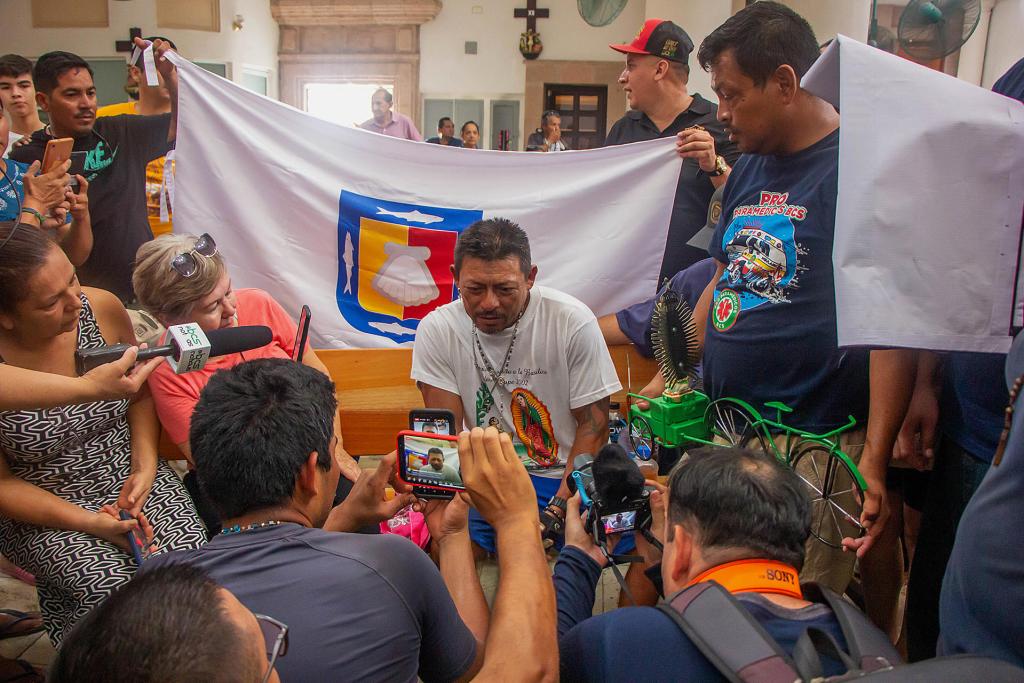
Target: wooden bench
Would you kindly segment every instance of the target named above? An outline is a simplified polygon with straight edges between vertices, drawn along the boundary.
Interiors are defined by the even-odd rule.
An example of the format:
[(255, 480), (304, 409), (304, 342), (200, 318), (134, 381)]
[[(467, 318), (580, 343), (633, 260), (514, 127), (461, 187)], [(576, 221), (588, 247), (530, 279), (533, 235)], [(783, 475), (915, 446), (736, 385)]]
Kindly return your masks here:
[[(422, 397), (410, 377), (412, 357), (411, 349), (342, 349), (317, 351), (317, 355), (327, 367), (335, 384), (341, 408), (342, 431), (346, 450), (353, 455), (365, 455), (387, 453), (395, 447), (395, 433), (408, 426), (408, 413), (411, 409), (423, 407)], [(623, 388), (627, 383), (627, 358), (634, 391), (644, 387), (657, 370), (655, 362), (640, 355), (632, 345), (610, 346), (611, 355)], [(625, 405), (625, 388), (611, 399)]]
[[(318, 350), (317, 354), (327, 367), (334, 382), (341, 409), (341, 421), (345, 448), (352, 455), (375, 455), (393, 451), (397, 432), (408, 427), (408, 411), (423, 407), (421, 395), (410, 377), (412, 357), (411, 349), (352, 349)], [(609, 348), (623, 390), (613, 395), (612, 400), (626, 406), (627, 366), (632, 380), (631, 390), (635, 391), (645, 386), (657, 370), (655, 362), (640, 355), (632, 345), (616, 345)], [(162, 434), (160, 453), (171, 459), (182, 457), (176, 446)]]

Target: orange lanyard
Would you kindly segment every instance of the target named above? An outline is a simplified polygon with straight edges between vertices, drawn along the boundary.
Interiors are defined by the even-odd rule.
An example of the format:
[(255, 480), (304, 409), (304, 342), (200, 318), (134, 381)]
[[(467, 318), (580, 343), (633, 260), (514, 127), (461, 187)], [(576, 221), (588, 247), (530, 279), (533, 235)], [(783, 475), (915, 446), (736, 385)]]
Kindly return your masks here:
[(799, 583), (797, 570), (791, 566), (773, 560), (747, 559), (730, 562), (714, 567), (702, 573), (687, 585), (710, 580), (716, 581), (731, 593), (752, 592), (784, 595), (798, 599), (803, 599)]

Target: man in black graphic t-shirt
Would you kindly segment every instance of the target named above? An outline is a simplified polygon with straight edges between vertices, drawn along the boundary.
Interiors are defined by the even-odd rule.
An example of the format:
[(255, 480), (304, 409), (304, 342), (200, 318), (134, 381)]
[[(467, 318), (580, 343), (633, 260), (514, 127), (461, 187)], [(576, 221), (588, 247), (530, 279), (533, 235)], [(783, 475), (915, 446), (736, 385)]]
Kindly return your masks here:
[(50, 117), (50, 125), (32, 135), (29, 143), (11, 151), (10, 158), (27, 163), (42, 159), (48, 141), (55, 138), (74, 137), (71, 172), (83, 175), (89, 182), (89, 201), (95, 242), (91, 256), (77, 269), (81, 283), (113, 292), (126, 303), (132, 300), (131, 272), (137, 248), (152, 237), (147, 215), (144, 179), (147, 163), (166, 154), (173, 145), (176, 129), (177, 82), (173, 67), (167, 61), (157, 63), (171, 75), (165, 74), (165, 81), (171, 95), (172, 113), (152, 116), (119, 116), (96, 119), (96, 92), (91, 68), (81, 57), (67, 52), (51, 52), (38, 58), (33, 73), (39, 104)]

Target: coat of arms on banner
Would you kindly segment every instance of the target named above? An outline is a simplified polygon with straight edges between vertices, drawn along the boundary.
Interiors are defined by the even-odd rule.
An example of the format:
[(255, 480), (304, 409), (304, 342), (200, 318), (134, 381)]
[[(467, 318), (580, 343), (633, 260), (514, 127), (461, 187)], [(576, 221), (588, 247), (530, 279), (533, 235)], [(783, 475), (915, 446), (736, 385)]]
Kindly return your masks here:
[(454, 262), (454, 249), (459, 233), (474, 222), (482, 218), (482, 211), (438, 207), (389, 201), (342, 190), (339, 215), (339, 270), (337, 297), (340, 312), (354, 329), (402, 343), (412, 340), (420, 320), (433, 310), (458, 298), (450, 268)]

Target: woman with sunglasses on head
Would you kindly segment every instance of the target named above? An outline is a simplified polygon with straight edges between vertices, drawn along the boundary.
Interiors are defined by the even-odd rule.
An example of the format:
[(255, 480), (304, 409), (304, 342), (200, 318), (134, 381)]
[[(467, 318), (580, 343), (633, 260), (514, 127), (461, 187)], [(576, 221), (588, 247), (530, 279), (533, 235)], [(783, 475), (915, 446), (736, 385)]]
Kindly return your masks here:
[[(260, 289), (234, 289), (226, 264), (211, 235), (168, 234), (144, 244), (138, 249), (133, 277), (133, 287), (141, 306), (166, 327), (195, 322), (205, 331), (240, 325), (263, 325), (272, 329), (273, 339), (269, 345), (241, 353), (210, 358), (202, 370), (176, 375), (166, 363), (155, 370), (148, 380), (163, 430), (191, 463), (191, 452), (188, 441), (191, 415), (201, 392), (214, 372), (232, 367), (244, 361), (262, 358), (294, 358), (296, 323), (270, 294)], [(184, 479), (211, 533), (219, 531), (219, 522), (197, 486), (193, 471)], [(336, 456), (346, 480), (355, 482), (361, 469), (342, 447), (340, 421), (336, 413), (334, 429), (339, 438)], [(307, 344), (301, 362), (329, 375), (326, 367)]]
[[(0, 411), (0, 553), (35, 576), (44, 626), (56, 647), (76, 622), (137, 570), (125, 535), (137, 527), (154, 536), (160, 551), (196, 548), (205, 539), (202, 526), (181, 480), (157, 456), (158, 423), (151, 398), (144, 387), (133, 399), (111, 400), (41, 409)], [(125, 309), (112, 293), (79, 286), (74, 267), (53, 240), (30, 224), (1, 223), (0, 228), (0, 362), (28, 370), (70, 377), (75, 375), (75, 350), (136, 341)], [(122, 522), (114, 514), (127, 512), (133, 518)]]

